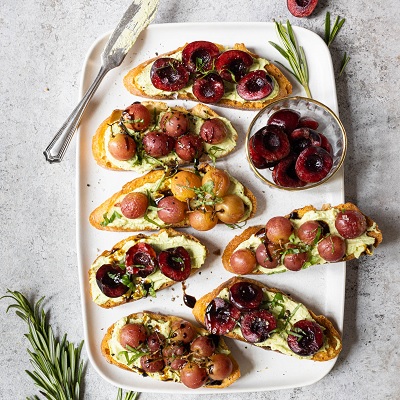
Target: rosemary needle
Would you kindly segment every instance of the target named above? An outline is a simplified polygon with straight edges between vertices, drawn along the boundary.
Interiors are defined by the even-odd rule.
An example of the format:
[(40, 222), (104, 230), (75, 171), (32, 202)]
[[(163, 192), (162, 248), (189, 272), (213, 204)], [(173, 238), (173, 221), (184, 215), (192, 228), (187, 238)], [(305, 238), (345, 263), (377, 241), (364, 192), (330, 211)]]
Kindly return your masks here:
[[(291, 71), (289, 70), (303, 87), (308, 97), (312, 98), (311, 92), (309, 86), (309, 79), (308, 66), (303, 47), (299, 46), (298, 44), (291, 25), (288, 20), (286, 27), (281, 23), (275, 21), (275, 25), (278, 36), (282, 44), (282, 46), (270, 41), (269, 42), (274, 48), (278, 50), (283, 57), (288, 61)], [(283, 64), (277, 62), (281, 65)]]
[(332, 44), (343, 25), (345, 21), (345, 18), (340, 18), (342, 17), (338, 16), (337, 17), (331, 30), (331, 26), (330, 13), (328, 12), (326, 13), (325, 24), (325, 43), (326, 43), (328, 47)]

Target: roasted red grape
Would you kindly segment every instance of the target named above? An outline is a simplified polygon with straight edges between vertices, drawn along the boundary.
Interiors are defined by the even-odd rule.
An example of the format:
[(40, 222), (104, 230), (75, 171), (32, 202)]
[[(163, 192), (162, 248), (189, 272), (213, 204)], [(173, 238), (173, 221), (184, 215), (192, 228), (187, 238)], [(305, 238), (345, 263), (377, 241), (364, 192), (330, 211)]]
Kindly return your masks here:
[(227, 355), (220, 353), (211, 356), (210, 360), (209, 371), (209, 376), (211, 379), (220, 381), (228, 377), (232, 373), (233, 369), (233, 364), (231, 359)]
[(188, 162), (192, 162), (199, 159), (204, 152), (204, 148), (203, 139), (199, 136), (195, 134), (191, 133), (187, 133), (187, 134), (180, 136), (177, 140), (175, 144), (175, 151), (178, 156), (183, 160)]
[(362, 235), (366, 231), (367, 227), (367, 222), (365, 216), (360, 212), (356, 210), (344, 210), (340, 211), (336, 218), (335, 222), (335, 226), (341, 236), (346, 239), (352, 239)]
[(217, 118), (212, 118), (206, 120), (202, 125), (200, 129), (200, 135), (203, 140), (207, 143), (212, 144), (220, 144), (225, 140), (228, 135), (228, 130), (225, 124), (221, 119)]
[(151, 122), (151, 115), (149, 110), (142, 103), (136, 102), (129, 106), (122, 112), (122, 116), (121, 118), (126, 128), (131, 129), (135, 131), (142, 131), (146, 130), (149, 126)]
[(143, 217), (148, 207), (149, 201), (148, 203), (148, 198), (144, 193), (138, 192), (131, 192), (126, 195), (121, 202), (120, 205), (121, 212), (126, 218), (131, 219), (139, 218)]
[(167, 196), (160, 200), (157, 205), (158, 207), (157, 215), (162, 221), (168, 224), (174, 224), (182, 222), (185, 219), (188, 208), (186, 203), (178, 200), (173, 196)]
[(170, 339), (172, 341), (178, 342), (189, 343), (193, 341), (193, 340), (196, 336), (196, 331), (192, 324), (190, 322), (183, 320), (177, 320), (179, 321), (174, 321), (171, 326), (171, 330)]
[(321, 239), (323, 231), (322, 227), (318, 221), (310, 220), (305, 222), (299, 227), (297, 231), (297, 235), (301, 241), (309, 245), (315, 244)]
[(153, 373), (161, 371), (165, 366), (165, 362), (161, 356), (161, 354), (156, 353), (154, 354), (141, 356), (140, 361), (141, 368), (146, 372)]
[(238, 195), (234, 194), (228, 194), (223, 197), (221, 202), (219, 202), (215, 205), (215, 209), (218, 219), (226, 224), (234, 224), (239, 222), (243, 218), (245, 211), (245, 206), (243, 200)]
[(184, 366), (180, 371), (180, 377), (183, 384), (188, 387), (194, 389), (203, 386), (206, 381), (208, 377), (206, 368), (200, 366), (194, 362), (187, 362)]
[(199, 231), (207, 231), (215, 227), (219, 220), (216, 214), (214, 209), (210, 206), (204, 206), (204, 207), (194, 210), (188, 213), (188, 217), (190, 226), (195, 229)]
[(256, 258), (253, 252), (249, 249), (243, 248), (233, 252), (230, 258), (229, 265), (229, 271), (233, 273), (242, 275), (249, 274), (255, 269), (257, 265)]
[(319, 255), (325, 260), (329, 262), (336, 262), (341, 260), (345, 256), (346, 250), (346, 244), (343, 238), (339, 236), (333, 235), (329, 235), (320, 241), (317, 246)]
[(193, 340), (190, 346), (190, 350), (197, 355), (203, 357), (210, 357), (214, 352), (216, 347), (215, 346), (213, 339), (209, 336), (200, 336)]
[(202, 185), (206, 185), (212, 184), (212, 190), (213, 194), (217, 197), (222, 197), (226, 195), (231, 183), (230, 178), (228, 173), (223, 170), (215, 168), (211, 168), (202, 176)]
[(162, 117), (160, 123), (160, 127), (163, 132), (172, 137), (177, 138), (182, 135), (186, 133), (188, 130), (189, 123), (187, 117), (184, 113), (177, 111), (167, 111)]
[(147, 338), (147, 345), (150, 351), (153, 353), (161, 350), (165, 343), (165, 336), (159, 332), (155, 331), (154, 332), (150, 334)]
[(256, 253), (256, 257), (257, 263), (261, 266), (265, 268), (273, 269), (278, 265), (280, 258), (280, 254), (279, 250), (275, 244), (270, 242), (266, 243), (261, 243), (257, 248)]
[(144, 136), (142, 140), (143, 144), (143, 148), (146, 153), (152, 157), (157, 158), (168, 155), (174, 148), (175, 142), (174, 138), (164, 133), (156, 131), (151, 131)]
[(284, 257), (283, 259), (283, 263), (285, 267), (289, 270), (293, 271), (297, 271), (301, 270), (304, 264), (308, 259), (309, 257), (307, 252), (303, 252), (296, 249), (292, 249), (293, 252), (287, 252)]
[(111, 138), (108, 144), (108, 149), (111, 155), (116, 159), (120, 161), (125, 161), (131, 159), (136, 153), (136, 143), (133, 138), (126, 134), (118, 134)]
[(273, 243), (278, 244), (283, 244), (288, 242), (291, 235), (293, 231), (293, 227), (289, 219), (282, 216), (277, 216), (271, 218), (266, 225), (266, 235), (269, 240)]
[(119, 341), (122, 347), (127, 348), (127, 346), (131, 347), (131, 348), (135, 349), (145, 343), (147, 338), (147, 333), (145, 328), (143, 324), (135, 323), (128, 323), (122, 327), (119, 334)]

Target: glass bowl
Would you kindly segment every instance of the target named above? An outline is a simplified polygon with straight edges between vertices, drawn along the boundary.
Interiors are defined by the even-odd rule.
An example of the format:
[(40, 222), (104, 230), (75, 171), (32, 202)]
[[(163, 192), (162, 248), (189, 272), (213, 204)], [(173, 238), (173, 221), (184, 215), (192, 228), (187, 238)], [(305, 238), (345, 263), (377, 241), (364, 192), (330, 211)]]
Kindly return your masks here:
[[(325, 183), (339, 170), (344, 161), (347, 149), (347, 138), (345, 130), (340, 120), (333, 111), (323, 104), (315, 100), (302, 97), (288, 97), (271, 103), (261, 110), (258, 113), (251, 122), (246, 135), (246, 153), (249, 164), (255, 175), (265, 183), (273, 187), (285, 190), (295, 191), (304, 190), (316, 187)], [(319, 125), (315, 130), (319, 133), (323, 134), (328, 140), (331, 146), (331, 153), (333, 164), (328, 174), (322, 179), (316, 182), (307, 183), (299, 187), (283, 186), (274, 181), (273, 176), (273, 171), (274, 167), (260, 169), (255, 167), (249, 153), (249, 149), (250, 141), (254, 134), (266, 126), (269, 118), (272, 114), (281, 109), (288, 109), (296, 111), (300, 114), (301, 118), (309, 117), (317, 121)], [(290, 174), (295, 174), (293, 167)]]

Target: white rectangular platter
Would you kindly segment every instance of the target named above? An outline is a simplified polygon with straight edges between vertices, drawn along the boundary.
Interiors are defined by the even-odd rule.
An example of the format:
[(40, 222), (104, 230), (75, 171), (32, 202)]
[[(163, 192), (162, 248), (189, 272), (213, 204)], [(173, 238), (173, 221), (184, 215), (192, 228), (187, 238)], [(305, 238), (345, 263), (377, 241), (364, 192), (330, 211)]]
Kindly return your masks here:
[[(96, 164), (91, 153), (91, 140), (99, 124), (115, 109), (122, 109), (134, 102), (144, 100), (130, 95), (122, 84), (123, 77), (130, 68), (147, 59), (174, 49), (194, 40), (207, 40), (229, 46), (239, 42), (244, 44), (253, 52), (272, 61), (285, 62), (268, 41), (278, 42), (273, 23), (186, 23), (152, 25), (142, 33), (122, 65), (107, 75), (89, 106), (80, 125), (77, 148), (77, 241), (85, 340), (90, 361), (100, 375), (116, 386), (141, 392), (208, 393), (222, 393), (217, 389), (200, 388), (194, 391), (179, 383), (161, 382), (122, 370), (106, 362), (100, 351), (100, 343), (108, 327), (120, 318), (131, 313), (146, 310), (177, 315), (194, 322), (190, 309), (184, 305), (181, 284), (157, 293), (157, 298), (148, 298), (111, 309), (104, 309), (95, 305), (90, 298), (87, 274), (91, 264), (102, 251), (111, 249), (113, 245), (130, 234), (98, 231), (89, 224), (88, 217), (93, 209), (121, 188), (123, 184), (138, 176), (132, 172), (116, 172), (103, 169)], [(218, 162), (218, 166), (227, 170), (252, 190), (258, 200), (258, 209), (256, 217), (249, 221), (247, 226), (265, 223), (270, 217), (289, 213), (292, 209), (312, 204), (319, 208), (323, 203), (340, 204), (344, 200), (343, 174), (342, 170), (329, 182), (321, 187), (299, 192), (287, 192), (265, 186), (252, 173), (245, 156), (244, 140), (247, 127), (256, 113), (252, 111), (241, 111), (212, 106), (218, 113), (230, 119), (239, 132), (238, 149), (223, 161)], [(247, 344), (227, 340), (240, 365), (242, 377), (222, 392), (240, 392), (261, 391), (297, 387), (312, 384), (326, 375), (335, 364), (335, 360), (320, 363), (300, 360), (273, 352), (262, 350)], [(332, 319), (337, 328), (342, 332), (345, 288), (345, 262), (329, 265), (317, 266), (298, 272), (288, 272), (273, 276), (256, 278), (271, 286), (279, 288), (295, 297), (317, 313), (321, 313)], [(334, 75), (330, 53), (322, 39), (314, 33), (303, 28), (293, 27), (299, 43), (303, 47), (309, 64), (310, 86), (313, 97), (338, 113)], [(220, 255), (226, 245), (241, 230), (233, 230), (222, 224), (207, 232), (197, 232), (187, 229), (207, 245), (210, 254), (202, 271), (187, 280), (187, 293), (198, 298), (232, 276), (221, 266)], [(96, 41), (90, 50), (84, 65), (81, 91), (84, 93), (97, 73), (100, 66), (100, 55), (109, 35), (105, 35)], [(293, 83), (293, 95), (305, 95), (288, 71), (286, 74)], [(170, 105), (183, 105), (190, 108), (195, 103), (170, 100)]]

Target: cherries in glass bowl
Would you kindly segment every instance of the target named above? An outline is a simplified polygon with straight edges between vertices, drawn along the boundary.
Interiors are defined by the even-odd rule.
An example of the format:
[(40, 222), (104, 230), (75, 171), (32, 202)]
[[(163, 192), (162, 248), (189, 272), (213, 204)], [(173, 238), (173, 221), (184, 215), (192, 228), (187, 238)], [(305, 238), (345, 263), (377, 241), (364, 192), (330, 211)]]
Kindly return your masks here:
[(326, 182), (337, 172), (344, 161), (347, 148), (347, 138), (345, 130), (341, 122), (334, 112), (322, 103), (312, 99), (300, 97), (288, 97), (269, 104), (258, 113), (251, 123), (246, 136), (246, 153), (251, 168), (258, 178), (270, 186), (286, 190), (303, 190), (318, 186)]

